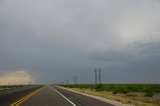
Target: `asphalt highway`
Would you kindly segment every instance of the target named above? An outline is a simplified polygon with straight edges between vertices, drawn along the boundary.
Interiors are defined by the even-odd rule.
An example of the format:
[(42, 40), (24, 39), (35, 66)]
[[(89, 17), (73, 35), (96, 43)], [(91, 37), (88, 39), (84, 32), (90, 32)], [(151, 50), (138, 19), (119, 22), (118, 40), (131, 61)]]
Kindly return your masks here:
[[(10, 101), (6, 102), (8, 103), (1, 103), (0, 106), (114, 106), (110, 104), (102, 101), (97, 100), (93, 98), (89, 97), (76, 93), (66, 90), (63, 89), (55, 86), (45, 85), (45, 86), (37, 88), (32, 89), (28, 94), (22, 95), (14, 95), (15, 98), (19, 98), (18, 99), (14, 99)], [(25, 90), (24, 91), (25, 93)]]
[(22, 103), (20, 106), (73, 106), (69, 103), (71, 102), (69, 102), (55, 91), (53, 88), (54, 87), (48, 86), (44, 86), (41, 90), (29, 99)]
[(27, 95), (36, 90), (42, 87), (43, 86), (31, 86), (29, 87), (20, 88), (16, 89), (12, 89), (4, 90), (0, 91), (0, 106), (11, 106), (9, 105), (16, 101)]
[(74, 103), (77, 105), (75, 106), (114, 106), (110, 104), (96, 99), (86, 96), (73, 92), (59, 88), (60, 87), (53, 87), (55, 88), (60, 92), (66, 97)]

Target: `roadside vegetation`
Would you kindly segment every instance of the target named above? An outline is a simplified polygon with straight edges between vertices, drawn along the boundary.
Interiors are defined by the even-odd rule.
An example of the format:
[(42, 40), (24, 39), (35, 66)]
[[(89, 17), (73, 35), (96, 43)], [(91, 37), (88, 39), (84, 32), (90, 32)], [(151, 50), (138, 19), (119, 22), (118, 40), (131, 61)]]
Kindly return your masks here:
[(1, 85), (0, 88), (0, 90), (13, 89), (25, 87), (30, 86), (28, 85)]
[(114, 100), (119, 101), (123, 103), (136, 104), (134, 105), (141, 106), (160, 106), (160, 84), (102, 84), (98, 85), (90, 84), (84, 84), (74, 85), (70, 84), (72, 85), (62, 85), (60, 86), (65, 87), (82, 92), (95, 95), (98, 96), (105, 97), (105, 98)]
[(83, 84), (79, 85), (62, 85), (63, 87), (76, 88), (85, 89), (83, 88), (88, 89), (95, 89), (97, 91), (109, 91), (113, 92), (113, 94), (121, 93), (125, 94), (133, 92), (144, 92), (145, 94), (144, 96), (152, 97), (155, 93), (160, 93), (160, 84), (104, 84), (96, 85), (96, 86), (92, 84)]

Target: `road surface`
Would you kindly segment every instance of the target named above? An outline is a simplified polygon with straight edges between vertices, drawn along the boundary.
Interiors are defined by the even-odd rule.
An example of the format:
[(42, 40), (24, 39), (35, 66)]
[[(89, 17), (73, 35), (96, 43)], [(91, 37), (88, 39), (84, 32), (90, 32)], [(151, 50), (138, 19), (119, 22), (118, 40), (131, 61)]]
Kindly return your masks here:
[(25, 96), (38, 89), (43, 86), (31, 86), (29, 87), (19, 88), (15, 89), (1, 90), (0, 93), (0, 106), (8, 106), (15, 101), (16, 101)]
[[(66, 90), (62, 89), (58, 87), (47, 85), (40, 88), (36, 89), (27, 95), (26, 95), (11, 103), (10, 106), (114, 106), (108, 103), (91, 98), (83, 95)], [(2, 105), (0, 104), (0, 106), (4, 106)]]

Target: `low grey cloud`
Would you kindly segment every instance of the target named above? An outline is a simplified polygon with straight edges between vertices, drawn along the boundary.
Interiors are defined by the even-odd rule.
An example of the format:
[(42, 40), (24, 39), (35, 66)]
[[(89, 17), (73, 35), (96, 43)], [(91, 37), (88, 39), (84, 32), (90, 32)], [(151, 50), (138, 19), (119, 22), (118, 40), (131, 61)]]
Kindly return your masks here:
[[(96, 67), (101, 67), (103, 70), (103, 82), (105, 83), (109, 82), (116, 83), (160, 83), (159, 77), (160, 73), (159, 71), (160, 45), (160, 3), (156, 0), (136, 0), (132, 1), (124, 0), (119, 1), (111, 0), (84, 0), (78, 1), (72, 0), (68, 1), (62, 0), (49, 0), (45, 1), (41, 0), (18, 0), (14, 1), (10, 0), (1, 0), (0, 3), (0, 72), (8, 72), (22, 69), (34, 76), (34, 80), (38, 83), (44, 82), (49, 83), (55, 83), (64, 81), (68, 79), (71, 84), (73, 75), (77, 75), (80, 83), (93, 83), (94, 79), (92, 70)], [(132, 77), (133, 74), (136, 77)], [(130, 79), (135, 79), (134, 81)]]

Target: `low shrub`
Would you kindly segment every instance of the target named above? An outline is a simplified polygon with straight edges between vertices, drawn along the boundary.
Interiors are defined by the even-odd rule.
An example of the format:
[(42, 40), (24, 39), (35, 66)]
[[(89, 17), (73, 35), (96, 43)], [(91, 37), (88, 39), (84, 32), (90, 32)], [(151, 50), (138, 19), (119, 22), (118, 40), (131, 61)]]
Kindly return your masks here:
[(96, 91), (104, 91), (105, 89), (105, 87), (101, 84), (99, 84), (95, 86)]
[(154, 92), (146, 92), (144, 96), (149, 97), (150, 97), (154, 96)]

